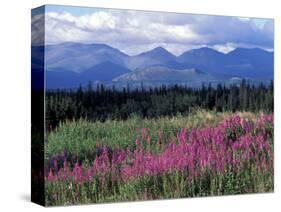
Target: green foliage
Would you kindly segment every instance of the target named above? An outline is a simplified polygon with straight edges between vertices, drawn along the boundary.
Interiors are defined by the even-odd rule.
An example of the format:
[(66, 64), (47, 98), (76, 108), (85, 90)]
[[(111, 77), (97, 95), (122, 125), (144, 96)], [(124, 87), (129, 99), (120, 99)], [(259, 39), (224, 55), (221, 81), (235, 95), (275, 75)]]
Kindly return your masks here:
[(215, 88), (210, 85), (207, 87), (203, 86), (199, 89), (194, 89), (180, 86), (168, 87), (163, 86), (159, 88), (135, 90), (123, 89), (123, 91), (119, 91), (114, 88), (106, 88), (102, 85), (98, 85), (95, 90), (89, 85), (87, 89), (80, 88), (76, 90), (55, 90), (46, 92), (46, 121), (47, 129), (51, 130), (57, 127), (59, 123), (68, 120), (77, 120), (81, 118), (92, 121), (105, 121), (109, 119), (120, 120), (125, 120), (134, 115), (144, 118), (155, 118), (163, 116), (174, 116), (179, 113), (183, 115), (187, 115), (199, 108), (221, 112), (227, 111), (231, 112), (240, 111), (247, 111), (256, 112), (260, 111), (269, 112), (273, 112), (273, 82), (267, 86), (262, 84), (254, 86), (243, 80), (240, 85), (231, 85), (227, 87), (220, 84)]
[(236, 174), (228, 172), (215, 176), (207, 174), (192, 180), (188, 180), (189, 177), (180, 172), (174, 172), (159, 176), (146, 176), (130, 182), (118, 185), (115, 185), (115, 188), (109, 188), (108, 185), (103, 185), (95, 178), (91, 183), (79, 184), (72, 182), (68, 183), (57, 181), (46, 184), (46, 205), (68, 205), (75, 204), (96, 203), (128, 201), (162, 199), (209, 196), (226, 195), (232, 195), (248, 193), (265, 192), (273, 192), (273, 175), (270, 173), (266, 174), (262, 174), (256, 169), (250, 168)]
[(141, 129), (146, 127), (148, 135), (151, 139), (151, 143), (153, 148), (158, 141), (160, 134), (161, 138), (161, 142), (167, 142), (169, 138), (175, 138), (177, 133), (181, 128), (185, 128), (189, 129), (198, 127), (213, 126), (223, 119), (223, 117), (229, 113), (224, 113), (208, 112), (201, 110), (188, 116), (178, 115), (172, 118), (166, 117), (151, 119), (142, 119), (136, 115), (125, 121), (107, 120), (104, 122), (96, 121), (98, 122), (91, 122), (81, 119), (77, 121), (67, 121), (63, 123), (56, 129), (48, 134), (46, 143), (45, 144), (45, 160), (49, 159), (53, 155), (62, 153), (65, 151), (81, 160), (89, 157), (93, 157), (91, 154), (96, 151), (96, 144), (105, 145), (113, 149), (117, 145), (121, 148), (126, 148), (133, 145), (136, 139), (148, 139), (142, 137)]

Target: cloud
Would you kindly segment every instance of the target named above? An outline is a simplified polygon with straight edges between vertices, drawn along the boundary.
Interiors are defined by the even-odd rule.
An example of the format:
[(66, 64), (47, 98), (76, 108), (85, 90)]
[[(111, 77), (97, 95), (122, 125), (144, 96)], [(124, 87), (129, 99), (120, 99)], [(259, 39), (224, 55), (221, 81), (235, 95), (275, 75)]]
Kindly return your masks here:
[(32, 16), (31, 25), (32, 23), (31, 40), (33, 45), (35, 44), (40, 45), (44, 44), (44, 37), (45, 33), (44, 22), (44, 15), (42, 14), (39, 14)]
[[(197, 15), (156, 12), (152, 12), (125, 10), (99, 9), (87, 14), (76, 16), (67, 11), (67, 6), (64, 12), (46, 12), (45, 17), (45, 33), (46, 37), (45, 42), (49, 44), (72, 41), (72, 42), (95, 43), (105, 43), (119, 49), (131, 55), (139, 53), (160, 46), (164, 47), (177, 55), (191, 48), (203, 46), (208, 46), (219, 50), (225, 52), (238, 46), (257, 46), (262, 48), (273, 49), (273, 20), (264, 20), (259, 23), (259, 19), (216, 16)], [(39, 31), (40, 26), (38, 17), (34, 16), (32, 22), (33, 29), (32, 34), (36, 35), (35, 31)], [(33, 40), (37, 42), (38, 38)]]
[[(273, 35), (273, 33), (266, 33), (270, 30), (263, 27), (261, 28), (258, 24), (257, 26), (255, 19), (250, 19), (242, 18), (244, 19), (234, 17), (212, 16), (203, 16), (200, 22), (194, 23), (192, 29), (197, 33), (202, 35), (204, 42), (208, 45), (224, 44), (228, 43), (245, 44), (251, 45), (264, 46), (268, 48), (273, 46), (273, 36), (268, 36), (270, 34)], [(268, 20), (267, 22), (273, 22)]]

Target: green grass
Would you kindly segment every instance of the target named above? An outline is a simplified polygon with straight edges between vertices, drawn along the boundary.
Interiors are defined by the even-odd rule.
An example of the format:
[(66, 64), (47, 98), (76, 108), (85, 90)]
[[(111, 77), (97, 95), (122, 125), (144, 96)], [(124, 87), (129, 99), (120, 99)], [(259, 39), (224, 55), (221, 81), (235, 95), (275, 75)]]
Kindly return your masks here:
[(137, 138), (141, 139), (141, 129), (146, 128), (151, 138), (151, 143), (155, 144), (159, 137), (159, 132), (161, 135), (161, 141), (164, 142), (171, 138), (175, 137), (179, 129), (184, 128), (190, 129), (193, 128), (209, 126), (214, 126), (230, 113), (222, 113), (200, 111), (187, 116), (183, 116), (179, 115), (174, 117), (163, 117), (155, 119), (143, 119), (136, 117), (124, 121), (108, 120), (104, 122), (89, 122), (84, 120), (70, 121), (63, 123), (54, 131), (49, 134), (45, 145), (45, 160), (48, 160), (53, 155), (62, 153), (66, 150), (69, 154), (74, 155), (83, 160), (90, 152), (94, 152), (97, 144), (106, 145), (111, 148), (114, 148), (116, 144), (121, 148), (126, 148), (134, 143)]
[(249, 193), (256, 193), (273, 192), (273, 177), (271, 173), (263, 174), (253, 167), (235, 175), (229, 172), (219, 175), (205, 175), (191, 181), (187, 181), (187, 176), (179, 172), (168, 173), (160, 176), (146, 176), (124, 184), (119, 184), (113, 187), (109, 184), (103, 185), (97, 180), (92, 181), (91, 183), (81, 184), (73, 182), (59, 182), (61, 181), (45, 184), (46, 194), (46, 202), (47, 206), (98, 203), (132, 201), (138, 201), (158, 199), (184, 198), (189, 197), (217, 196), (224, 195), (233, 195)]

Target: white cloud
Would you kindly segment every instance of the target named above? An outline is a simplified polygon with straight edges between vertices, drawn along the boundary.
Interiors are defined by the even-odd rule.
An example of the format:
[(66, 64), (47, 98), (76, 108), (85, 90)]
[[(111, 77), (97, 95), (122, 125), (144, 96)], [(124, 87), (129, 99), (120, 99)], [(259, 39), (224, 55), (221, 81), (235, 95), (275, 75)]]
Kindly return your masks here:
[(211, 46), (211, 48), (212, 48), (218, 51), (223, 53), (227, 53), (235, 49), (236, 47), (232, 44), (228, 43), (224, 45), (219, 45), (221, 44)]
[[(264, 24), (256, 24), (262, 22), (249, 18), (238, 18), (218, 16), (196, 15), (181, 14), (123, 10), (109, 10), (99, 10), (92, 13), (76, 16), (68, 12), (47, 12), (45, 15), (45, 27), (46, 38), (45, 42), (48, 44), (72, 41), (74, 42), (93, 43), (105, 43), (121, 50), (129, 54), (137, 54), (155, 47), (161, 46), (166, 48), (175, 54), (180, 54), (184, 51), (199, 46), (209, 46), (223, 52), (229, 51), (237, 45), (259, 46), (265, 48), (273, 48), (273, 21), (264, 21)], [(33, 35), (35, 35), (35, 29), (40, 28), (39, 17), (34, 16), (32, 22), (34, 29)]]
[(114, 29), (116, 25), (116, 18), (109, 13), (101, 11), (100, 12), (92, 13), (94, 14), (82, 16), (77, 18), (75, 23), (77, 27), (80, 28), (87, 30), (97, 30), (110, 29)]
[(43, 14), (40, 14), (33, 16), (31, 21), (32, 27), (31, 38), (32, 44), (37, 44), (41, 45), (44, 44), (44, 32), (45, 34), (44, 25), (44, 16)]

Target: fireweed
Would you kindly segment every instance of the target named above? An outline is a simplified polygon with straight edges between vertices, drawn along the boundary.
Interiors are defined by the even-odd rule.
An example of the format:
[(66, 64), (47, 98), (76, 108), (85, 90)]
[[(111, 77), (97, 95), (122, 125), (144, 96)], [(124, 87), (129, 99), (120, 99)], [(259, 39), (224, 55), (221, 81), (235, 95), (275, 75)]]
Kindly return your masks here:
[[(152, 144), (146, 128), (141, 129), (141, 137), (135, 140), (132, 148), (121, 149), (117, 146), (112, 150), (104, 146), (98, 146), (99, 154), (95, 154), (94, 160), (86, 164), (77, 162), (71, 165), (67, 161), (67, 157), (59, 156), (52, 158), (52, 165), (45, 171), (46, 189), (46, 196), (48, 204), (66, 204), (86, 202), (100, 202), (151, 199), (183, 197), (260, 192), (273, 191), (273, 115), (262, 115), (254, 120), (246, 120), (237, 115), (225, 119), (215, 127), (192, 129), (180, 129), (175, 138), (171, 138), (168, 143), (162, 143), (160, 134), (156, 144)], [(57, 158), (64, 158), (64, 162), (58, 166)]]

